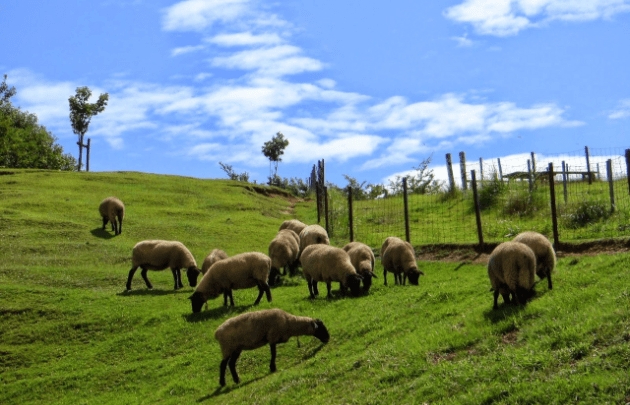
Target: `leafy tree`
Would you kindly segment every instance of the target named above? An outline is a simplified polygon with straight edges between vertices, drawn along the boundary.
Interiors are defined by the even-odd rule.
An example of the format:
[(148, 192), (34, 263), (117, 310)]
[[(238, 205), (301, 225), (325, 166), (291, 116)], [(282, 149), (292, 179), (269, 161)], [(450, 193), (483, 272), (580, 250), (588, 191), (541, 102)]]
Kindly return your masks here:
[[(348, 175), (344, 174), (343, 176), (348, 183), (347, 187), (351, 187), (353, 200), (362, 200), (366, 199), (367, 195), (365, 188), (367, 181), (360, 183), (354, 178)], [(346, 187), (345, 192), (347, 196), (347, 189)]]
[[(413, 175), (407, 176), (407, 185), (408, 193), (415, 194), (430, 194), (438, 191), (444, 186), (444, 181), (436, 180), (433, 170), (428, 168), (433, 156), (430, 156), (423, 160), (418, 166), (412, 168), (417, 172)], [(402, 176), (396, 176), (395, 180), (389, 180), (389, 187), (393, 195), (402, 193)]]
[(280, 156), (284, 154), (284, 149), (289, 145), (289, 141), (283, 137), (285, 136), (281, 132), (277, 132), (277, 133), (271, 140), (264, 143), (262, 149), (262, 153), (270, 160), (270, 164), (274, 166), (273, 172), (270, 167), (270, 171), (269, 184), (271, 185), (273, 180), (277, 177), (278, 164), (281, 160)]
[(6, 84), (6, 74), (0, 86), (0, 165), (9, 168), (32, 168), (62, 170), (75, 170), (77, 161), (69, 154), (64, 154), (61, 146), (56, 143), (57, 138), (47, 131), (45, 127), (38, 124), (36, 115), (22, 111), (11, 104), (10, 98), (16, 94), (16, 89)]
[(231, 180), (246, 182), (250, 181), (249, 180), (249, 173), (245, 172), (244, 172), (240, 174), (236, 173), (233, 168), (232, 165), (226, 164), (219, 162), (219, 164), (224, 172), (226, 173)]
[(87, 103), (92, 93), (90, 89), (86, 86), (76, 88), (76, 95), (69, 97), (70, 115), (70, 119), (72, 127), (74, 133), (78, 135), (79, 152), (78, 171), (80, 171), (82, 166), (82, 152), (84, 145), (84, 136), (88, 129), (92, 117), (104, 111), (108, 101), (108, 93), (101, 94), (96, 103)]

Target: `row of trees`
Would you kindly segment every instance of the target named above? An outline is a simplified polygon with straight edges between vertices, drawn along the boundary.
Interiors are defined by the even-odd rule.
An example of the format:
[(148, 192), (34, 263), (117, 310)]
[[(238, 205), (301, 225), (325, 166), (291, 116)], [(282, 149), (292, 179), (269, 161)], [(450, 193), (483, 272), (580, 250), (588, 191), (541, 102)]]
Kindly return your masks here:
[(17, 92), (15, 87), (8, 85), (6, 81), (8, 75), (4, 75), (3, 81), (0, 85), (0, 167), (13, 168), (29, 168), (73, 171), (81, 169), (82, 161), (82, 148), (86, 146), (83, 142), (83, 138), (88, 129), (91, 117), (103, 111), (107, 103), (108, 94), (101, 95), (96, 103), (87, 103), (91, 93), (88, 87), (77, 88), (77, 94), (69, 98), (70, 108), (70, 119), (73, 130), (79, 137), (79, 162), (70, 154), (64, 153), (63, 149), (57, 142), (57, 138), (43, 126), (39, 124), (36, 115), (22, 110), (11, 103), (11, 99)]

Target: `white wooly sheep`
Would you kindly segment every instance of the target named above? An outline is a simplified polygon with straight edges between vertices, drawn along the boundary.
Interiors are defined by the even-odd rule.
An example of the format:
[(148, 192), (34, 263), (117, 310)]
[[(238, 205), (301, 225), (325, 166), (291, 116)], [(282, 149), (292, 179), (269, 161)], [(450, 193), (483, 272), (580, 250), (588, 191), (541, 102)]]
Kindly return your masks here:
[(370, 288), (372, 283), (372, 279), (377, 277), (374, 273), (375, 257), (371, 248), (367, 245), (363, 243), (354, 241), (347, 244), (342, 249), (347, 252), (350, 257), (351, 262), (358, 274), (363, 277), (363, 289), (367, 292)]
[(148, 270), (163, 270), (169, 267), (172, 271), (174, 280), (174, 289), (183, 288), (180, 269), (184, 268), (187, 269), (187, 276), (191, 287), (197, 286), (197, 279), (200, 271), (192, 254), (181, 242), (176, 241), (154, 240), (146, 240), (137, 243), (134, 247), (132, 253), (132, 267), (129, 273), (126, 287), (127, 291), (131, 290), (131, 285), (133, 277), (138, 267), (142, 268), (141, 274), (148, 288), (152, 290), (152, 286), (146, 274)]
[(227, 253), (220, 249), (213, 249), (205, 258), (202, 264), (201, 272), (205, 275), (207, 271), (215, 262), (223, 259), (228, 258)]
[(272, 300), (270, 288), (267, 282), (271, 265), (271, 260), (266, 254), (255, 252), (243, 253), (217, 261), (211, 266), (201, 280), (195, 291), (189, 298), (192, 304), (193, 313), (199, 312), (208, 299), (213, 299), (224, 293), (224, 306), (227, 306), (228, 296), (232, 307), (234, 304), (232, 290), (258, 287), (259, 294), (253, 305), (258, 305), (265, 292), (268, 303)]
[(115, 197), (107, 197), (99, 204), (99, 212), (102, 218), (103, 223), (102, 228), (104, 231), (108, 221), (111, 222), (112, 231), (117, 235), (121, 234), (123, 221), (125, 212), (125, 207), (122, 201)]
[(269, 279), (269, 284), (274, 285), (280, 276), (280, 269), (283, 269), (283, 275), (287, 275), (287, 266), (292, 277), (294, 275), (298, 264), (299, 244), (299, 236), (292, 230), (288, 229), (284, 229), (279, 231), (272, 241), (270, 243), (268, 249), (268, 253), (271, 260), (271, 269)]
[(349, 255), (343, 249), (323, 244), (315, 244), (306, 247), (302, 253), (301, 259), (304, 276), (307, 282), (311, 298), (315, 298), (319, 293), (317, 287), (318, 282), (325, 282), (327, 286), (327, 297), (331, 299), (331, 282), (339, 282), (341, 287), (341, 292), (345, 294), (347, 288), (349, 288), (352, 294), (356, 296), (360, 294), (360, 286), (362, 278), (356, 271), (351, 262)]
[(327, 328), (320, 319), (293, 315), (280, 309), (268, 309), (242, 314), (227, 320), (218, 327), (215, 333), (215, 337), (219, 342), (223, 358), (220, 364), (220, 385), (225, 386), (225, 372), (228, 365), (235, 383), (239, 383), (240, 379), (236, 371), (236, 363), (243, 350), (253, 350), (269, 344), (271, 352), (270, 372), (276, 372), (276, 344), (285, 343), (293, 336), (312, 335), (324, 343), (328, 342), (330, 337)]
[(285, 220), (281, 225), (278, 230), (288, 229), (293, 230), (298, 236), (301, 232), (307, 225), (300, 221), (296, 219), (293, 219), (289, 220)]
[(419, 285), (419, 276), (425, 274), (418, 269), (417, 265), (415, 252), (411, 244), (397, 237), (389, 236), (384, 242), (381, 248), (381, 259), (384, 269), (383, 273), (384, 279), (384, 285), (387, 285), (387, 271), (394, 273), (395, 279), (395, 284), (405, 285), (407, 277), (412, 285)]
[(326, 230), (319, 225), (315, 224), (306, 226), (299, 234), (300, 242), (300, 252), (299, 254), (300, 256), (306, 247), (315, 244), (321, 244), (330, 245), (329, 237)]
[(498, 305), (497, 300), (500, 293), (502, 295), (505, 303), (510, 303), (510, 294), (512, 295), (514, 304), (524, 304), (527, 300), (533, 296), (533, 289), (535, 276), (536, 258), (534, 253), (531, 248), (524, 244), (519, 242), (510, 241), (501, 243), (494, 249), (489, 258), (488, 265), (488, 273), (494, 294), (494, 302), (493, 309), (497, 309)]
[(532, 249), (536, 257), (536, 273), (540, 279), (544, 279), (546, 277), (548, 280), (548, 288), (552, 290), (552, 282), (551, 275), (556, 265), (556, 254), (550, 241), (543, 235), (539, 233), (531, 231), (527, 231), (519, 234), (512, 240), (514, 241), (524, 243)]

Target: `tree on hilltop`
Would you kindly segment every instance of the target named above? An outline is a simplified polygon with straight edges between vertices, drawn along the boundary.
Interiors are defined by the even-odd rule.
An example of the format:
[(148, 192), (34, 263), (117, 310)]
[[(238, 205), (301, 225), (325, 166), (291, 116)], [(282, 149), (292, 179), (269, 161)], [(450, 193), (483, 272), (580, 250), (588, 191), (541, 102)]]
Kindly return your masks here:
[(87, 103), (92, 93), (90, 89), (85, 86), (76, 88), (76, 95), (69, 97), (70, 115), (70, 119), (73, 131), (79, 138), (78, 142), (79, 150), (78, 171), (80, 171), (82, 166), (82, 149), (88, 146), (83, 144), (84, 136), (88, 129), (92, 117), (104, 111), (108, 101), (108, 93), (101, 94), (95, 103)]

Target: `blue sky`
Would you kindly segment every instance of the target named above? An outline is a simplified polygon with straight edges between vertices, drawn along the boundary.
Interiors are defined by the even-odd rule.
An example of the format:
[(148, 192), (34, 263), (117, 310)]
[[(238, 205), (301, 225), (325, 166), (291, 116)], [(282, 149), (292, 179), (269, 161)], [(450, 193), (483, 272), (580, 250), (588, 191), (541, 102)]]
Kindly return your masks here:
[(78, 86), (89, 86), (95, 95), (109, 92), (109, 106), (90, 125), (92, 171), (128, 170), (209, 178), (226, 178), (218, 162), (231, 164), (237, 173), (248, 171), (252, 180), (265, 183), (270, 167), (260, 148), (280, 130), (290, 142), (279, 166), (279, 176), (306, 178), (317, 159), (326, 159), (327, 180), (345, 186), (344, 174), (371, 183), (386, 183), (388, 178), (406, 172), (431, 155), (434, 169), (442, 176), (446, 153), (466, 152), (469, 161), (527, 154), (556, 155), (591, 148), (630, 148), (630, 0), (456, 0), (452, 1), (288, 0), (280, 2), (257, 0), (93, 0), (2, 0), (0, 8), (0, 74), (8, 74), (8, 83), (18, 89), (13, 103), (34, 114), (58, 138), (65, 151), (77, 156), (76, 136), (70, 128), (68, 100)]

